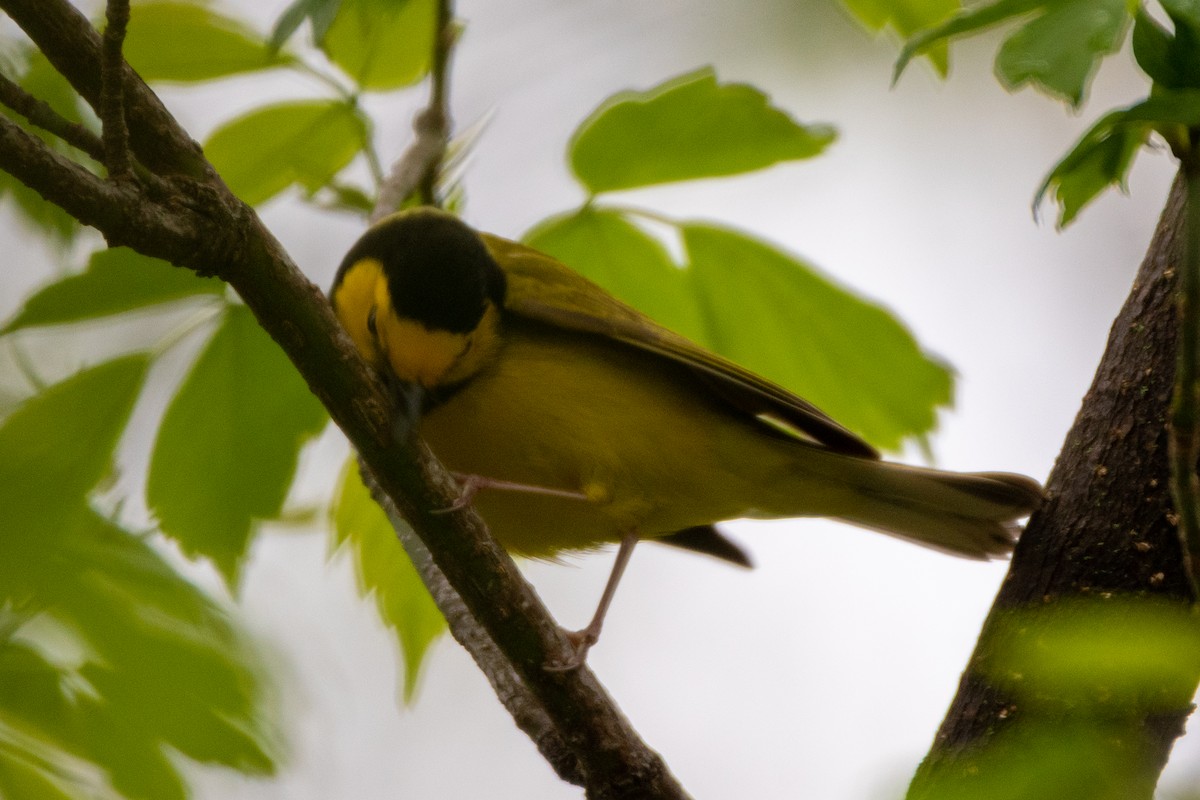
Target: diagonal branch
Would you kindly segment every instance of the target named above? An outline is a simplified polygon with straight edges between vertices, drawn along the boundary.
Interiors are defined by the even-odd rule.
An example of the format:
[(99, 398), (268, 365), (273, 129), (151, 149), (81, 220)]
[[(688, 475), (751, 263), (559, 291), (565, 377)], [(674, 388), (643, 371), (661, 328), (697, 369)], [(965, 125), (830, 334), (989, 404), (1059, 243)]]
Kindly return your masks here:
[[(231, 195), (188, 137), (139, 77), (127, 70), (125, 83), (132, 149), (142, 162), (173, 177), (184, 171), (202, 180), (173, 179), (177, 191), (163, 195), (163, 186), (141, 189), (131, 182), (107, 182), (54, 153), (14, 123), (0, 119), (0, 167), (82, 221), (99, 229), (107, 240), (226, 280), (240, 295), (265, 330), (275, 339), (354, 445), (365, 464), (429, 550), (438, 567), (546, 713), (559, 736), (577, 760), (590, 799), (687, 797), (660, 757), (644, 744), (589, 669), (551, 673), (544, 665), (567, 660), (575, 650), (505, 552), (491, 538), (478, 515), (468, 508), (447, 516), (433, 511), (450, 506), (458, 495), (454, 481), (420, 442), (398, 446), (393, 440), (393, 413), (384, 391), (336, 320), (323, 292), (306, 279), (253, 212)], [(1, 4), (90, 103), (99, 102), (100, 37), (65, 0), (0, 0)]]
[(428, 549), (403, 519), (389, 498), (378, 489), (378, 482), (364, 469), (362, 476), (372, 495), (384, 510), (397, 535), (444, 617), (454, 638), (468, 651), (519, 728), (527, 734), (562, 780), (582, 786), (584, 779), (579, 760), (559, 734), (554, 721), (525, 686), (486, 632), (472, 616), (434, 561)]

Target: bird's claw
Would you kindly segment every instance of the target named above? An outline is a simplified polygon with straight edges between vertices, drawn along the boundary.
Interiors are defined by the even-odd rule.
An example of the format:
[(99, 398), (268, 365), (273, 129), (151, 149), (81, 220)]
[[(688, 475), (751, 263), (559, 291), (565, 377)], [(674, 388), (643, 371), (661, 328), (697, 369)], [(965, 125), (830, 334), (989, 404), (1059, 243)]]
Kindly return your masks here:
[(584, 665), (589, 651), (599, 638), (599, 631), (594, 630), (591, 625), (579, 631), (564, 631), (565, 635), (571, 645), (572, 653), (565, 661), (558, 661), (547, 663), (543, 668), (549, 672), (568, 672), (576, 670)]

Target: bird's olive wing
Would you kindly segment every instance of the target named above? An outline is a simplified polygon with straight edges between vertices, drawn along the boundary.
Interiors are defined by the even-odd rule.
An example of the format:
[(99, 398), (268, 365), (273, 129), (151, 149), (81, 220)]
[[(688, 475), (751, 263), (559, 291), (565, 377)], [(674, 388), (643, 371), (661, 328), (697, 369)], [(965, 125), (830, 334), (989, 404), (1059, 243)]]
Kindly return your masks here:
[(602, 335), (688, 366), (716, 395), (740, 410), (755, 417), (779, 433), (850, 455), (878, 459), (876, 450), (808, 402), (777, 385), (701, 347), (651, 320), (556, 260), (523, 245), (485, 233), (484, 242), (507, 276), (506, 311), (571, 330)]

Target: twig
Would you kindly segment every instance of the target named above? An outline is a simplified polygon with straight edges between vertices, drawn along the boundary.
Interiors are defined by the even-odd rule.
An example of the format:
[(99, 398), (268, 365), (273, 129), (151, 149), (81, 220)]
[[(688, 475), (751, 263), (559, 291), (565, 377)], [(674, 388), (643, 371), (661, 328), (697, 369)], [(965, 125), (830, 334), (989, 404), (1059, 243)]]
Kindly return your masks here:
[[(0, 0), (0, 6), (31, 39), (50, 62), (101, 117), (102, 71), (102, 40), (87, 18), (66, 0)], [(127, 65), (123, 65), (124, 77), (122, 88), (130, 148), (139, 161), (158, 175), (179, 175), (216, 182), (216, 173), (204, 158), (200, 147), (180, 127), (155, 94)]]
[(157, 208), (144, 201), (133, 187), (106, 182), (75, 162), (53, 151), (42, 141), (9, 119), (0, 116), (0, 169), (10, 174), (85, 224), (98, 228), (103, 232), (111, 245), (142, 239), (141, 228), (147, 226), (174, 239), (183, 239), (199, 234), (177, 215), (160, 215)]
[(1193, 591), (1193, 601), (1200, 601), (1200, 586), (1197, 582), (1200, 571), (1200, 484), (1196, 471), (1200, 448), (1200, 397), (1198, 393), (1198, 357), (1200, 349), (1200, 163), (1194, 155), (1188, 154), (1183, 159), (1186, 188), (1184, 234), (1185, 238), (1184, 257), (1177, 271), (1177, 299), (1179, 325), (1174, 392), (1170, 410), (1171, 491), (1178, 520), (1177, 527), (1183, 550), (1185, 570)]
[(130, 15), (129, 0), (108, 0), (106, 8), (106, 24), (103, 36), (102, 83), (99, 114), (102, 122), (102, 135), (105, 156), (104, 161), (111, 178), (121, 179), (131, 176), (131, 163), (129, 151), (129, 132), (127, 127), (124, 94), (124, 61), (122, 50)]
[(364, 482), (389, 519), (401, 543), (448, 623), (451, 634), (472, 657), (519, 728), (527, 734), (562, 780), (578, 785), (584, 784), (579, 760), (559, 734), (554, 722), (520, 679), (486, 632), (470, 613), (460, 597), (434, 562), (429, 550), (400, 515), (392, 501), (380, 489), (377, 482), (360, 461), (360, 469)]
[(438, 205), (436, 187), (437, 179), (446, 151), (451, 126), (448, 107), (450, 55), (458, 37), (458, 29), (454, 22), (452, 0), (439, 0), (431, 68), (431, 84), (429, 104), (415, 116), (413, 125), (415, 140), (395, 163), (380, 187), (377, 203), (370, 217), (372, 224), (399, 209), (408, 197), (415, 195), (426, 205)]
[(0, 103), (24, 117), (33, 125), (58, 137), (68, 144), (85, 153), (98, 162), (104, 162), (104, 146), (102, 140), (82, 125), (64, 118), (45, 102), (28, 93), (17, 84), (0, 74)]

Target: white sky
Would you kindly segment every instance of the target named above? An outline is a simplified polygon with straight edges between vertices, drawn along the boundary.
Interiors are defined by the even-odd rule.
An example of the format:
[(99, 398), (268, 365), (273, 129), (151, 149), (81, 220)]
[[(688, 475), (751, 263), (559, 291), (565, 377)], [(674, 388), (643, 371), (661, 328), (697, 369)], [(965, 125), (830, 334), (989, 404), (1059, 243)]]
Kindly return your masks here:
[[(469, 22), (454, 68), (453, 109), (460, 126), (492, 115), (467, 174), (467, 219), (480, 228), (515, 238), (536, 221), (581, 201), (565, 167), (564, 145), (578, 121), (613, 90), (644, 87), (710, 62), (722, 79), (751, 81), (801, 120), (834, 123), (842, 136), (824, 157), (747, 177), (629, 193), (628, 201), (674, 216), (715, 218), (772, 239), (897, 312), (927, 348), (948, 359), (960, 372), (957, 404), (932, 442), (939, 466), (950, 469), (1019, 471), (1044, 480), (1072, 420), (1166, 196), (1172, 166), (1163, 154), (1143, 153), (1131, 181), (1132, 199), (1107, 194), (1064, 234), (1031, 221), (1029, 201), (1046, 170), (1101, 111), (1144, 95), (1145, 87), (1124, 54), (1105, 66), (1089, 106), (1078, 117), (1031, 91), (1007, 96), (989, 73), (995, 37), (954, 50), (952, 80), (941, 84), (924, 64), (913, 64), (896, 89), (888, 89), (895, 47), (863, 36), (831, 3), (598, 0), (461, 0), (458, 13)], [(899, 797), (940, 721), (1006, 566), (961, 561), (837, 524), (809, 521), (729, 525), (760, 565), (750, 573), (646, 545), (636, 554), (590, 664), (638, 729), (696, 798), (811, 798), (857, 800)], [(395, 648), (368, 604), (357, 599), (346, 562), (325, 563), (323, 534), (288, 530), (259, 540), (241, 599), (250, 627), (265, 639), (281, 672), (291, 757), (275, 781), (250, 783), (221, 771), (196, 770), (197, 797), (257, 800), (444, 798), (578, 798), (582, 791), (560, 783), (503, 711), (465, 653), (448, 639), (434, 647), (414, 708), (397, 706)], [(323, 286), (361, 228), (348, 218), (322, 217), (287, 200), (269, 205), (263, 215), (308, 274)], [(198, 138), (230, 115), (264, 101), (315, 93), (312, 82), (282, 75), (263, 89), (246, 80), (169, 93), (169, 103)], [(586, 622), (611, 564), (610, 553), (577, 559), (577, 566), (530, 564), (525, 571), (556, 615), (570, 628)], [(373, 101), (388, 157), (402, 148), (411, 109)], [(322, 489), (345, 451), (334, 436), (312, 453), (308, 485)], [(26, 269), (0, 276), (3, 317), (35, 279)], [(267, 27), (284, 1), (223, 4)], [(1200, 744), (1184, 740), (1168, 781), (1195, 774)], [(19, 240), (11, 245), (32, 265), (38, 248)]]

